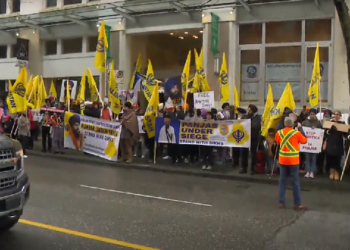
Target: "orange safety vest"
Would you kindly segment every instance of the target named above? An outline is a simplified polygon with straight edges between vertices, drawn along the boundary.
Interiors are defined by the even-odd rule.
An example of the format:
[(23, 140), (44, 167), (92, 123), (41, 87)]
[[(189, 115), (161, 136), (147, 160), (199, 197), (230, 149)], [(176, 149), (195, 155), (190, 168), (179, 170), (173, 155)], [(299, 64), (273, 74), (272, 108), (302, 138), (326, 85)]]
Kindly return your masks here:
[(276, 142), (280, 145), (279, 156), (279, 163), (282, 165), (299, 165), (300, 163), (299, 152), (299, 143), (304, 144), (307, 142), (307, 138), (303, 136), (300, 132), (295, 130), (291, 128), (285, 128), (278, 131), (275, 138)]

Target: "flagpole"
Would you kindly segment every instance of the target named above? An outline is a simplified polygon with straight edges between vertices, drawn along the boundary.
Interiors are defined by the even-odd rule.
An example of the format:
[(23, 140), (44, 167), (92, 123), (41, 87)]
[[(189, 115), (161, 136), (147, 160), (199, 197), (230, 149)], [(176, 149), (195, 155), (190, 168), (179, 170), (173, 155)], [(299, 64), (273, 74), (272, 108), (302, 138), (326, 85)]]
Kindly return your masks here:
[(188, 88), (189, 82), (189, 77), (187, 77), (186, 85), (185, 92), (185, 100), (184, 98), (185, 101), (183, 107), (184, 105), (184, 109), (187, 103)]

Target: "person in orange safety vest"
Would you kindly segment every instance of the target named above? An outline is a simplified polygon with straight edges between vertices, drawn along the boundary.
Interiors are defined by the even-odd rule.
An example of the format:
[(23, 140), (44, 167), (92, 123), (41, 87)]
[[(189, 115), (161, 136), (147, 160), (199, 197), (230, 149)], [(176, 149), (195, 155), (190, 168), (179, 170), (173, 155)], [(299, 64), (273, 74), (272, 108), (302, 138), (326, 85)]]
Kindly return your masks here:
[(285, 128), (278, 131), (275, 136), (275, 140), (279, 147), (279, 164), (280, 168), (279, 191), (279, 208), (285, 208), (285, 196), (287, 185), (287, 175), (289, 171), (293, 179), (293, 185), (294, 207), (295, 210), (305, 210), (308, 208), (301, 205), (300, 189), (299, 178), (299, 167), (300, 163), (299, 154), (299, 144), (307, 144), (307, 139), (305, 134), (300, 123), (298, 123), (298, 130), (293, 129), (294, 121), (290, 117), (286, 117), (284, 121)]

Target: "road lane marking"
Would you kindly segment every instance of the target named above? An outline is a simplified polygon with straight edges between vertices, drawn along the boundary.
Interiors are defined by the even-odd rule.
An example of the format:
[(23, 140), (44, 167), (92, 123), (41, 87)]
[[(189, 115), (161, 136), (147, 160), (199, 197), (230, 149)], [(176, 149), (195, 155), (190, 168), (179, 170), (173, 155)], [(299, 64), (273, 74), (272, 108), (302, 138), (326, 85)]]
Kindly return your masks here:
[(156, 196), (147, 195), (134, 193), (109, 189), (97, 187), (84, 185), (79, 185), (80, 187), (97, 190), (122, 194), (140, 197), (147, 198), (156, 199), (160, 200), (173, 202), (186, 204), (195, 205), (199, 206), (212, 207), (212, 205), (208, 204), (193, 202), (181, 200), (179, 200), (167, 198)]
[(88, 239), (102, 242), (120, 246), (137, 250), (160, 250), (160, 249), (149, 247), (117, 240), (99, 236), (85, 233), (68, 229), (58, 227), (40, 223), (32, 221), (21, 219), (18, 221), (23, 224), (40, 228), (52, 231), (54, 231), (66, 234), (84, 238)]

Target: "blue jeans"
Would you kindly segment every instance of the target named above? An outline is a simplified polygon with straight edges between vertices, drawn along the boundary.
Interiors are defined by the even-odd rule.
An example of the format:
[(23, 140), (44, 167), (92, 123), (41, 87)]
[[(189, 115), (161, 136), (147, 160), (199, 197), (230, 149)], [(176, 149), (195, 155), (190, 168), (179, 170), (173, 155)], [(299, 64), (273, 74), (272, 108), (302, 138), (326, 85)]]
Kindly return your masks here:
[(316, 162), (317, 154), (313, 153), (304, 153), (305, 155), (305, 168), (307, 172), (311, 172), (314, 173), (316, 169)]
[(266, 153), (266, 167), (265, 171), (268, 175), (269, 174), (271, 173), (274, 160), (274, 157), (272, 156), (268, 156)]
[(287, 187), (287, 171), (289, 170), (292, 180), (293, 191), (294, 203), (295, 206), (300, 206), (301, 204), (300, 190), (299, 175), (299, 165), (280, 165), (280, 169), (279, 188), (279, 203), (284, 205), (285, 203), (285, 195)]

